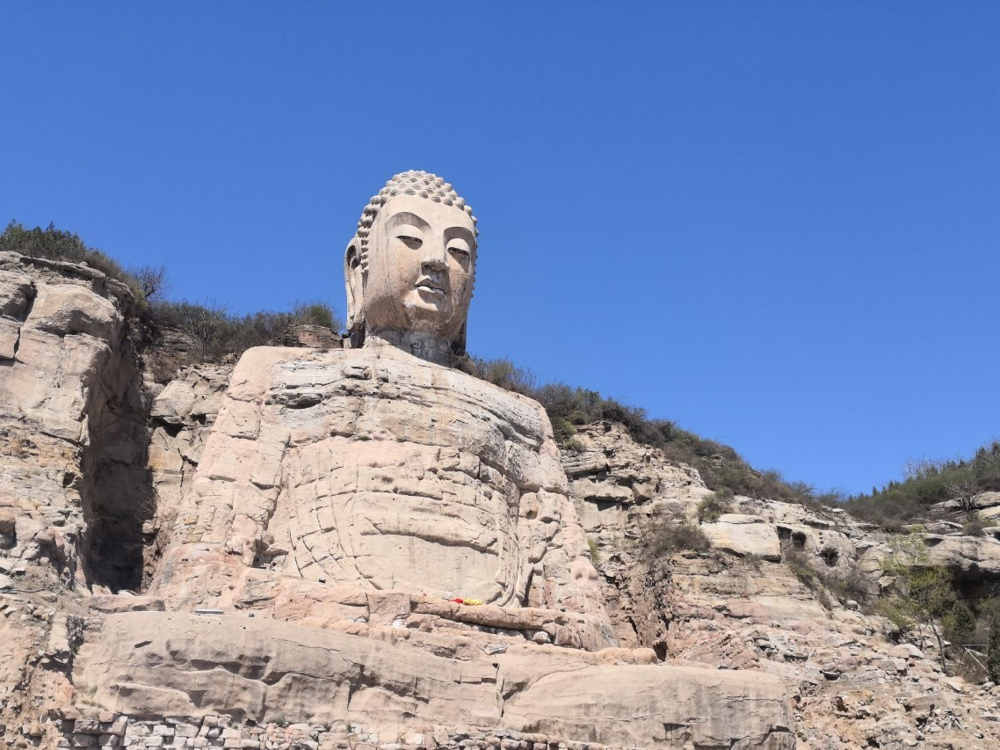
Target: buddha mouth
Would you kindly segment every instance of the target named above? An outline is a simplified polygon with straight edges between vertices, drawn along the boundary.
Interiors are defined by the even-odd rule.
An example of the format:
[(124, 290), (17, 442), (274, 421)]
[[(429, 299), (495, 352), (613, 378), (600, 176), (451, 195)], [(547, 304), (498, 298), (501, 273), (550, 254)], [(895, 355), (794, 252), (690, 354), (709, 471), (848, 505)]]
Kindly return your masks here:
[(428, 280), (425, 279), (420, 281), (416, 284), (416, 289), (434, 294), (439, 294), (443, 295), (446, 294), (446, 290), (440, 286)]

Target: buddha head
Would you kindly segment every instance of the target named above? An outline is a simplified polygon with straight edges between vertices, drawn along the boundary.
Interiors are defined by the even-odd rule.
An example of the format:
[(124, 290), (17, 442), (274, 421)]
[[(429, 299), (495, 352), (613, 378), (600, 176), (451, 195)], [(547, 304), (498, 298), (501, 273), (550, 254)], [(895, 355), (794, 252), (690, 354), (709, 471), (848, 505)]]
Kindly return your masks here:
[(355, 346), (361, 345), (367, 337), (378, 336), (396, 341), (411, 335), (425, 341), (435, 341), (459, 353), (464, 351), (467, 315), (473, 289), (477, 246), (476, 220), (469, 207), (442, 178), (422, 171), (409, 171), (395, 175), (365, 208), (345, 255), (348, 325)]

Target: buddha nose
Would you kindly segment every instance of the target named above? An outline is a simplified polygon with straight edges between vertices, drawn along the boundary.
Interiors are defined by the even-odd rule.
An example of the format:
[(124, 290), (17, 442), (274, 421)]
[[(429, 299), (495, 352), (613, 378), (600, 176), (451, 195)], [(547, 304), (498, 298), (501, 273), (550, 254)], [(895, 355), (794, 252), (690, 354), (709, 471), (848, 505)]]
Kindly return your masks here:
[(424, 246), (425, 254), (421, 261), (421, 267), (428, 270), (443, 271), (447, 269), (446, 250), (444, 242), (427, 242)]

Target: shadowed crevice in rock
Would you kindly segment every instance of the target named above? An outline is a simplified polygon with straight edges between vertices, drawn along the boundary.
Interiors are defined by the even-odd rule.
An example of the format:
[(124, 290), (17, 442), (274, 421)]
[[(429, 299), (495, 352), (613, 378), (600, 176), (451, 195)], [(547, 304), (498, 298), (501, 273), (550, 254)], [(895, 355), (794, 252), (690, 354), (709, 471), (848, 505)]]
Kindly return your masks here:
[(143, 527), (155, 515), (155, 504), (148, 462), (150, 431), (146, 425), (149, 398), (143, 390), (140, 361), (126, 330), (107, 356), (91, 388), (87, 411), (87, 439), (82, 449), (82, 475), (81, 497), (86, 530), (80, 546), (84, 572), (89, 585), (106, 587), (114, 591), (137, 590), (141, 587), (145, 538)]

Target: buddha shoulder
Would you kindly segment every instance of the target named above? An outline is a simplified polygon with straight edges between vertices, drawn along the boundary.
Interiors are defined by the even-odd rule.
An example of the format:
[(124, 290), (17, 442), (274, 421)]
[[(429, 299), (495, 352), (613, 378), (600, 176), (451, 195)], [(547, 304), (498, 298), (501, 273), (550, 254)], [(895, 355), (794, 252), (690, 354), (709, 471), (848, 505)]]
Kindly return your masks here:
[(535, 400), (506, 390), (456, 369), (432, 363), (391, 346), (367, 347), (359, 349), (318, 349), (283, 347), (257, 347), (247, 350), (241, 357), (233, 373), (228, 394), (229, 399), (266, 406), (302, 409), (319, 406), (331, 400), (363, 398), (365, 411), (376, 411), (379, 401), (407, 402), (414, 408), (440, 409), (446, 407), (451, 418), (467, 417), (505, 423), (531, 443), (542, 442), (551, 432), (544, 410)]

